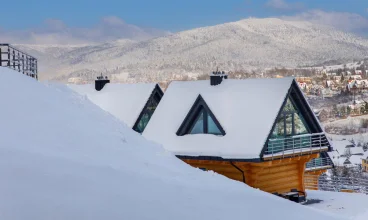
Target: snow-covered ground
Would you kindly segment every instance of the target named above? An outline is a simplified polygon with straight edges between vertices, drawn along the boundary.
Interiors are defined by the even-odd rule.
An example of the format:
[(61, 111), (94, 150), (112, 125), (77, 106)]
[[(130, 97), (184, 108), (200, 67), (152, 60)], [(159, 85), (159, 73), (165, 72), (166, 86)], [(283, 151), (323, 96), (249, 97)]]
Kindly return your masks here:
[(341, 130), (341, 128), (346, 128), (350, 130), (354, 130), (359, 131), (360, 128), (362, 128), (362, 121), (368, 119), (368, 115), (362, 115), (360, 116), (352, 117), (348, 117), (345, 119), (341, 119), (324, 123), (324, 127), (329, 128), (331, 129), (336, 128), (337, 132), (339, 130)]
[(127, 219), (131, 220), (160, 219), (202, 219), (284, 219), (321, 220), (344, 219), (332, 214), (312, 209), (255, 189), (212, 172), (206, 172), (190, 167), (156, 144), (149, 142), (115, 118), (92, 103), (63, 85), (43, 84), (21, 74), (4, 68), (0, 68), (0, 78), (3, 82), (0, 87), (1, 106), (0, 111), (0, 218), (8, 220), (77, 219)]
[[(309, 190), (307, 192), (308, 196), (308, 200), (315, 202), (306, 206), (316, 209), (327, 211), (342, 217), (346, 217), (347, 219), (366, 220), (368, 219), (368, 195), (357, 193), (349, 193), (333, 192), (319, 191)], [(365, 216), (367, 218), (362, 218)]]

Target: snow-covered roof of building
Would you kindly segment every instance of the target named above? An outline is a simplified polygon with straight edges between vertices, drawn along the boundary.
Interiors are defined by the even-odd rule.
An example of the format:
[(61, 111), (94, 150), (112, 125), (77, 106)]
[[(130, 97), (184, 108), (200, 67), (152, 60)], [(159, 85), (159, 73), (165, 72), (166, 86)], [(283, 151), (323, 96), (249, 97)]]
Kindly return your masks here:
[[(344, 163), (347, 158), (351, 163), (354, 166), (361, 164), (361, 161), (364, 157), (365, 153), (362, 147), (358, 147), (353, 145), (350, 141), (346, 140), (338, 140), (340, 141), (334, 140), (336, 141), (330, 141), (332, 145), (334, 150), (328, 153), (329, 156), (333, 162), (335, 166), (344, 166)], [(350, 155), (348, 159), (347, 155), (347, 151), (350, 151)]]
[(119, 84), (107, 83), (101, 91), (96, 91), (94, 84), (78, 85), (69, 85), (69, 87), (78, 93), (82, 95), (86, 95), (91, 101), (100, 107), (125, 123), (130, 127), (133, 127), (154, 89), (157, 84), (153, 83), (124, 84)]
[[(172, 82), (166, 91), (164, 96), (143, 133), (146, 138), (162, 144), (168, 150), (173, 152), (177, 155), (194, 156), (210, 156), (235, 159), (252, 159), (259, 158), (265, 143), (272, 128), (273, 124), (293, 82), (293, 78), (288, 78), (268, 79), (255, 79), (237, 80), (229, 79), (225, 80), (219, 85), (215, 86), (211, 86), (209, 80), (188, 82), (182, 81), (176, 82)], [(199, 95), (200, 94), (224, 130), (226, 135), (220, 136), (205, 134), (199, 134), (179, 136), (176, 133), (186, 117)]]
[(345, 151), (350, 151), (350, 154), (364, 154), (364, 151), (362, 147), (355, 146), (353, 143), (348, 140), (334, 140), (330, 141), (332, 145), (334, 151), (335, 150), (341, 155), (343, 155), (347, 152)]

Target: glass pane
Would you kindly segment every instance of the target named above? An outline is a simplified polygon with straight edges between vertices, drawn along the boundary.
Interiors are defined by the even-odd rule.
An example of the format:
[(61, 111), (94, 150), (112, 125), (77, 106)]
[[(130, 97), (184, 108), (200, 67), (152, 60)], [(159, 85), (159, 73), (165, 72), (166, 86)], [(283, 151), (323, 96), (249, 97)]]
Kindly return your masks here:
[(138, 123), (136, 131), (140, 133), (142, 133), (147, 125), (149, 121), (151, 116), (152, 116), (152, 114), (146, 113), (144, 113), (141, 118), (139, 122)]
[(203, 134), (204, 132), (203, 115), (203, 111), (201, 111), (199, 116), (192, 129), (189, 133), (192, 134)]
[(207, 114), (208, 116), (207, 115), (208, 121), (208, 133), (211, 134), (222, 135), (222, 134), (218, 127), (215, 123), (212, 118), (209, 114)]
[(284, 119), (283, 117), (279, 117), (276, 122), (275, 127), (272, 134), (272, 138), (284, 137)]
[(308, 133), (308, 130), (304, 120), (300, 114), (295, 113), (294, 116), (295, 131), (295, 135), (304, 134)]
[(296, 110), (294, 107), (294, 106), (291, 101), (290, 98), (288, 98), (286, 103), (283, 109), (283, 112), (295, 112)]
[(287, 114), (285, 115), (286, 131), (286, 136), (288, 136), (292, 135), (292, 114)]

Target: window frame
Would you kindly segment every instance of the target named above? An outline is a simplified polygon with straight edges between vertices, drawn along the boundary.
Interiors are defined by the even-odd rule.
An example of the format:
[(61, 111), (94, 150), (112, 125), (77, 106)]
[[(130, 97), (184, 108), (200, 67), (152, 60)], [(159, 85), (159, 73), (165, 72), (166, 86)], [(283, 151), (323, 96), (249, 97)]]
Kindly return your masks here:
[[(190, 135), (191, 133), (192, 128), (194, 127), (195, 123), (200, 115), (200, 114), (203, 110), (204, 117), (203, 122), (204, 125), (203, 134), (209, 134), (219, 136), (224, 136), (227, 134), (226, 133), (222, 127), (217, 119), (209, 108), (204, 100), (201, 95), (199, 95), (190, 110), (176, 133), (178, 137), (179, 136)], [(208, 132), (208, 116), (210, 116), (214, 122), (220, 132), (220, 134), (216, 133), (217, 134), (209, 133)]]

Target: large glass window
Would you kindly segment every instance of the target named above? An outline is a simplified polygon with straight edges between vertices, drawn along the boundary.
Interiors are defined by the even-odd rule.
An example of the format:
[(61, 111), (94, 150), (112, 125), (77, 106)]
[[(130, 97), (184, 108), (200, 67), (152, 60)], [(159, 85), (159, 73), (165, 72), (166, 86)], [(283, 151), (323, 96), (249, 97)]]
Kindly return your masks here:
[(305, 124), (306, 124), (301, 115), (299, 114), (301, 113), (296, 113), (295, 115), (294, 113), (294, 118), (295, 134), (297, 135), (301, 134), (305, 134), (308, 133), (308, 130)]
[(309, 133), (308, 128), (301, 114), (294, 105), (292, 101), (288, 98), (283, 109), (282, 110), (280, 115), (277, 119), (275, 125), (275, 127), (272, 133), (272, 138), (286, 137), (289, 136), (304, 134)]

